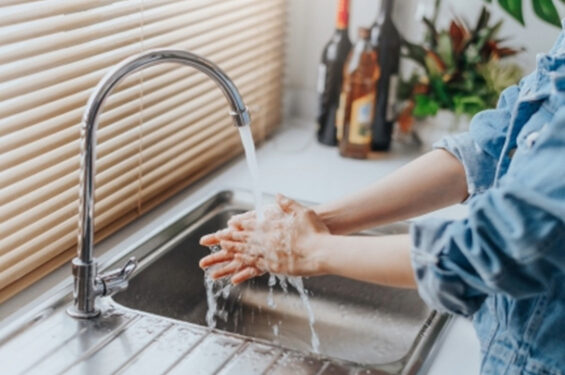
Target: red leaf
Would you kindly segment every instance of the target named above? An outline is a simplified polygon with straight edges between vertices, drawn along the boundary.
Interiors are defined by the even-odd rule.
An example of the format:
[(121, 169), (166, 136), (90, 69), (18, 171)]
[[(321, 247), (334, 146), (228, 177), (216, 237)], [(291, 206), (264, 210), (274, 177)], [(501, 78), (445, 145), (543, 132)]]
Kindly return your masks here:
[(454, 50), (457, 54), (461, 52), (465, 46), (469, 36), (469, 33), (464, 26), (455, 21), (451, 22), (449, 31), (453, 46)]

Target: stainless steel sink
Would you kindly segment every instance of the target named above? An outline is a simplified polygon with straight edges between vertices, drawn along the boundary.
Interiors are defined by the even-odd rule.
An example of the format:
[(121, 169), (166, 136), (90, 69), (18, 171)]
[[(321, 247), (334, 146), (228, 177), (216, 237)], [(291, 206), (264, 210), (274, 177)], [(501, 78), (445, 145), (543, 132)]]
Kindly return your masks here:
[[(421, 300), (415, 291), (389, 288), (332, 276), (304, 279), (315, 318), (315, 329), (320, 339), (320, 356), (391, 373), (414, 373), (421, 368), (446, 324), (447, 318), (429, 309)], [(166, 317), (206, 326), (207, 303), (203, 272), (198, 266), (199, 259), (208, 254), (209, 250), (198, 243), (201, 236), (224, 227), (231, 216), (252, 208), (251, 195), (245, 192), (226, 191), (216, 194), (127, 255), (135, 255), (140, 261), (140, 265), (127, 290), (115, 295), (113, 300), (120, 305)], [(227, 313), (225, 319), (217, 319), (217, 329), (278, 344), (283, 347), (304, 352), (311, 351), (308, 316), (298, 294), (291, 286), (287, 294), (278, 286), (274, 287), (273, 297), (276, 307), (268, 303), (269, 295), (268, 276), (263, 276), (232, 289), (228, 297), (218, 299), (219, 308)], [(367, 232), (374, 235), (407, 232), (407, 224), (401, 223)]]

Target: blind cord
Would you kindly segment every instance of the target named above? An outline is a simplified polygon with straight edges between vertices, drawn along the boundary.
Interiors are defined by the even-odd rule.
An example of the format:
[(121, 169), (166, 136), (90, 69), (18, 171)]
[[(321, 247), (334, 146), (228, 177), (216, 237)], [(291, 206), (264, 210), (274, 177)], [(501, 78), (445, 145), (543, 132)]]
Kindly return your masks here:
[[(143, 177), (143, 144), (144, 136), (143, 127), (144, 121), (143, 116), (144, 102), (144, 89), (143, 91), (144, 76), (143, 69), (138, 73), (139, 83), (139, 109), (138, 122), (139, 120), (138, 129), (138, 178), (137, 201), (137, 208), (138, 214), (142, 214)], [(145, 50), (144, 43), (144, 0), (141, 0), (139, 9), (140, 19), (140, 53)]]

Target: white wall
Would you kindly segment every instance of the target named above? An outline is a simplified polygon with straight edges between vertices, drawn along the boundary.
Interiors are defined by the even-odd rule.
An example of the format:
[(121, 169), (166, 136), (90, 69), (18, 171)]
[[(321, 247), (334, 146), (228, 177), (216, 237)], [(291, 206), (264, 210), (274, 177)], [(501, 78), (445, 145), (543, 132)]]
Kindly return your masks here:
[[(316, 111), (316, 102), (315, 89), (317, 68), (323, 47), (333, 33), (337, 0), (289, 0), (289, 28), (287, 44), (287, 111), (289, 115), (307, 118), (313, 118)], [(521, 64), (527, 73), (535, 68), (535, 55), (541, 52), (547, 52), (552, 45), (560, 30), (539, 20), (533, 13), (530, 0), (524, 0), (524, 16), (527, 27), (523, 27), (516, 21), (506, 14), (494, 0), (490, 7), (493, 21), (504, 17), (505, 21), (500, 36), (509, 38), (508, 42), (509, 46), (524, 46), (528, 51), (516, 57), (516, 61)], [(424, 29), (418, 18), (430, 8), (433, 0), (396, 0), (395, 18), (398, 29), (411, 41), (421, 41)], [(474, 24), (483, 4), (487, 4), (482, 0), (443, 0), (442, 11), (438, 20), (439, 26), (446, 26), (454, 15), (458, 15)], [(380, 0), (351, 0), (350, 33), (353, 42), (356, 38), (358, 26), (371, 26), (380, 8)], [(554, 0), (561, 15), (565, 17), (565, 4), (558, 0)]]

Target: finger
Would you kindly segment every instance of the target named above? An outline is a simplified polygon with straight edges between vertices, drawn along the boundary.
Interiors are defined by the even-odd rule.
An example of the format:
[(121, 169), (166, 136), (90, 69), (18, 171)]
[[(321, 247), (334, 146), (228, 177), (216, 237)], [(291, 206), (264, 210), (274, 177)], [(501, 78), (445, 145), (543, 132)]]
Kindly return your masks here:
[(224, 250), (220, 250), (219, 252), (208, 255), (201, 259), (199, 263), (199, 266), (204, 269), (216, 264), (232, 260), (234, 258), (234, 254)]
[(230, 228), (225, 228), (214, 233), (203, 236), (200, 241), (200, 244), (204, 246), (210, 246), (217, 245), (221, 240), (230, 238), (230, 234), (232, 230), (228, 229)]
[(247, 219), (239, 222), (239, 226), (240, 230), (247, 231), (251, 231), (255, 230), (256, 226), (256, 220), (254, 219)]
[(277, 194), (276, 199), (276, 201), (280, 208), (286, 213), (298, 212), (304, 209), (304, 207), (297, 202), (286, 197), (280, 194)]
[(238, 260), (234, 260), (230, 262), (230, 263), (223, 267), (213, 271), (210, 276), (215, 280), (226, 276), (231, 275), (244, 268), (246, 267)]
[(255, 211), (249, 211), (242, 214), (232, 216), (228, 221), (228, 226), (237, 228), (238, 230), (240, 227), (240, 222), (244, 220), (255, 219), (256, 217)]
[(258, 258), (255, 262), (254, 267), (261, 271), (263, 273), (267, 272), (280, 273), (280, 270), (279, 263), (276, 263), (277, 266), (274, 267), (269, 265), (269, 263), (266, 259), (262, 257), (258, 257)]
[(262, 273), (261, 271), (254, 267), (248, 267), (241, 270), (231, 277), (231, 282), (235, 285), (239, 284), (245, 281), (254, 277), (260, 276)]
[(238, 254), (234, 254), (234, 258), (240, 261), (244, 265), (248, 267), (253, 267), (257, 269), (263, 273), (269, 271), (273, 271), (266, 260), (261, 256), (257, 254), (255, 255), (246, 254), (240, 253), (236, 253)]
[(243, 243), (232, 241), (227, 240), (223, 240), (220, 242), (220, 246), (225, 250), (231, 252), (236, 252), (240, 253), (245, 251), (246, 247)]
[(216, 233), (212, 233), (214, 234), (209, 234), (202, 237), (201, 237), (200, 241), (200, 245), (205, 246), (210, 246), (217, 245), (220, 241), (221, 240), (217, 237)]
[(249, 237), (250, 235), (251, 234), (245, 231), (236, 230), (232, 228), (226, 228), (216, 233), (216, 237), (220, 242), (225, 240), (226, 241), (245, 242)]
[(226, 240), (229, 240), (237, 242), (246, 242), (248, 241), (250, 237), (250, 233), (246, 231), (232, 231), (230, 234), (229, 238), (226, 238)]
[(261, 262), (261, 258), (257, 256), (241, 253), (236, 253), (233, 255), (235, 259), (239, 261), (243, 264), (247, 266), (257, 266), (257, 264)]

